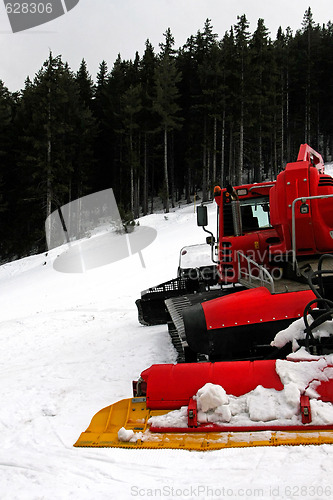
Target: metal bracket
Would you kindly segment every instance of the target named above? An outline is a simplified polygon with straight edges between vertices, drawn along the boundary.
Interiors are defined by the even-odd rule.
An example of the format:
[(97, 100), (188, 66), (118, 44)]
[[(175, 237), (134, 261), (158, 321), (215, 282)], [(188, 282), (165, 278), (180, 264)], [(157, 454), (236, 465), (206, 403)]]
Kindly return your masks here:
[(311, 412), (310, 400), (308, 396), (302, 395), (300, 399), (300, 406), (301, 410), (302, 422), (304, 424), (311, 423), (312, 419)]
[(196, 427), (198, 426), (197, 415), (197, 402), (192, 397), (189, 402), (188, 409), (188, 427)]

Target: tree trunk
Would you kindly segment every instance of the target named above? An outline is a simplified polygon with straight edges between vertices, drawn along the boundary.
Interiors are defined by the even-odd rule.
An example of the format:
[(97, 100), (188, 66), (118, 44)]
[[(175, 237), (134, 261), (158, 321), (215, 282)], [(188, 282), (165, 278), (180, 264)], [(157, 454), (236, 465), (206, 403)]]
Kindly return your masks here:
[(150, 213), (153, 214), (154, 212), (154, 166), (153, 164), (151, 171), (151, 206)]
[(206, 146), (204, 143), (203, 152), (203, 166), (202, 185), (202, 198), (203, 202), (206, 202), (207, 200), (207, 167), (206, 158), (207, 154), (206, 150)]
[(130, 204), (131, 216), (134, 217), (134, 176), (133, 157), (133, 141), (132, 132), (130, 132)]
[(235, 172), (234, 157), (233, 150), (234, 146), (233, 141), (233, 123), (231, 123), (230, 126), (230, 130), (229, 149), (229, 182), (231, 185), (235, 185)]
[(311, 95), (312, 91), (311, 84), (311, 62), (312, 64), (311, 57), (311, 29), (312, 28), (308, 27), (307, 54), (307, 77), (306, 92), (305, 115), (305, 143), (311, 144)]
[(204, 119), (204, 127), (203, 148), (203, 166), (202, 185), (202, 198), (203, 202), (207, 202), (207, 129), (206, 116)]
[(208, 199), (211, 199), (211, 188), (212, 184), (211, 173), (211, 152), (210, 148), (208, 148), (207, 153), (207, 191), (208, 191), (207, 195)]
[(47, 191), (46, 195), (47, 199), (46, 208), (46, 215), (47, 217), (51, 214), (52, 210), (52, 182), (51, 178), (52, 174), (51, 157), (52, 148), (51, 137), (48, 137), (47, 144)]
[(225, 186), (224, 185), (225, 167), (225, 110), (223, 110), (222, 121), (221, 141), (221, 164), (220, 183), (221, 187)]
[(164, 131), (164, 172), (165, 192), (165, 210), (167, 214), (169, 211), (169, 188), (168, 167), (168, 138), (167, 127), (165, 124)]
[[(284, 91), (283, 82), (283, 78), (282, 76), (281, 95), (281, 121), (281, 156), (280, 154), (281, 161), (281, 165), (279, 166), (283, 167), (284, 163), (284, 116)], [(276, 164), (276, 168), (277, 170), (277, 166)]]
[(289, 105), (289, 72), (287, 69), (286, 82), (286, 128), (287, 134), (286, 155), (286, 159), (285, 157), (282, 166), (283, 169), (285, 161), (287, 158), (289, 162), (290, 161), (291, 153), (291, 143), (290, 126)]
[(261, 110), (259, 113), (260, 119), (259, 117), (260, 122), (259, 129), (259, 140), (258, 149), (259, 149), (258, 153), (259, 161), (258, 160), (259, 165), (255, 168), (256, 173), (255, 178), (255, 182), (260, 182), (262, 181), (263, 167), (262, 145), (262, 135), (261, 116)]
[(174, 166), (174, 136), (172, 131), (171, 133), (171, 141), (169, 141), (169, 143), (171, 142), (171, 146), (169, 149), (172, 151), (169, 151), (169, 164), (170, 168), (171, 188), (171, 205), (173, 209), (175, 206), (175, 187)]
[(135, 219), (139, 218), (140, 214), (139, 206), (140, 206), (139, 200), (140, 198), (140, 178), (138, 177), (135, 185), (134, 196), (134, 217)]
[(213, 163), (212, 178), (212, 182), (215, 187), (216, 181), (216, 166), (217, 146), (217, 118), (215, 115), (214, 119), (214, 123), (213, 142), (213, 158), (212, 165)]
[(188, 205), (190, 202), (191, 204), (191, 169), (190, 160), (188, 160), (187, 167), (187, 171), (186, 190), (186, 197)]
[(145, 132), (144, 137), (144, 157), (143, 161), (144, 165), (143, 189), (143, 202), (142, 206), (143, 210), (143, 215), (147, 215), (148, 213), (148, 172), (147, 151), (147, 135)]
[(241, 105), (240, 122), (239, 136), (240, 134), (239, 145), (239, 158), (238, 167), (236, 175), (236, 184), (240, 185), (242, 182), (241, 183), (243, 169), (244, 157), (244, 104), (242, 101)]
[[(274, 127), (273, 136), (273, 155), (274, 153), (273, 162), (273, 167), (272, 171), (273, 175), (273, 179), (276, 179), (278, 172), (278, 156), (277, 139), (277, 135), (276, 128), (278, 127)], [(277, 121), (276, 115), (274, 113), (274, 123), (278, 122)]]
[(240, 98), (241, 102), (240, 115), (239, 141), (239, 155), (238, 168), (236, 174), (236, 184), (242, 184), (242, 177), (244, 162), (244, 55), (242, 51), (241, 67), (241, 71)]
[(52, 211), (52, 167), (51, 163), (52, 147), (52, 142), (51, 119), (51, 101), (50, 103), (51, 95), (51, 90), (49, 87), (48, 92), (48, 112), (47, 135), (47, 160), (46, 177), (47, 175), (46, 182), (46, 218), (48, 218), (48, 225), (47, 229), (49, 238), (49, 241), (51, 241), (51, 220), (50, 216)]

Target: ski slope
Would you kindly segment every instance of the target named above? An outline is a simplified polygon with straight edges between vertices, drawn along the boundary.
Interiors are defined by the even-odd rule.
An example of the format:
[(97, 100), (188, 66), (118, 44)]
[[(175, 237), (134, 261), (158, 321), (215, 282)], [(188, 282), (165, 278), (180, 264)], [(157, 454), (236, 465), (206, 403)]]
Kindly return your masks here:
[[(131, 383), (146, 368), (155, 363), (170, 363), (177, 359), (165, 326), (144, 327), (138, 323), (135, 302), (141, 290), (176, 277), (180, 247), (205, 241), (206, 234), (196, 226), (195, 206), (188, 204), (168, 214), (159, 213), (140, 219), (140, 224), (156, 229), (158, 237), (142, 251), (142, 260), (137, 253), (120, 261), (79, 274), (59, 273), (53, 267), (53, 262), (61, 250), (54, 249), (47, 255), (32, 256), (0, 267), (0, 302), (1, 306), (0, 339), (1, 406), (0, 413), (0, 472), (1, 500), (74, 499), (184, 498), (188, 499), (251, 498), (330, 498), (333, 494), (333, 446), (326, 446), (230, 449), (205, 453), (168, 450), (139, 450), (74, 448), (73, 444), (98, 410), (121, 399), (131, 396)], [(213, 204), (209, 207), (211, 226), (215, 233), (215, 208)]]

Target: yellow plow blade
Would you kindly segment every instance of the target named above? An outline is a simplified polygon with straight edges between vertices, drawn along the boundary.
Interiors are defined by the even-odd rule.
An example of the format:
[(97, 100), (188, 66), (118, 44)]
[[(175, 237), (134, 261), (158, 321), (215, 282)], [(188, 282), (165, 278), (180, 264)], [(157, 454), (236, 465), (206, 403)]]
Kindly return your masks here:
[[(86, 431), (81, 434), (74, 447), (112, 447), (136, 449), (181, 449), (202, 451), (236, 447), (273, 446), (284, 445), (333, 444), (333, 429), (320, 430), (274, 431), (266, 430), (242, 432), (187, 432), (184, 428), (184, 433), (180, 432), (152, 433), (149, 429), (149, 417), (169, 413), (165, 410), (153, 411), (147, 409), (145, 398), (132, 398), (122, 400), (101, 410), (95, 415)], [(134, 441), (121, 441), (118, 437), (118, 432), (123, 426), (126, 430), (134, 432)]]

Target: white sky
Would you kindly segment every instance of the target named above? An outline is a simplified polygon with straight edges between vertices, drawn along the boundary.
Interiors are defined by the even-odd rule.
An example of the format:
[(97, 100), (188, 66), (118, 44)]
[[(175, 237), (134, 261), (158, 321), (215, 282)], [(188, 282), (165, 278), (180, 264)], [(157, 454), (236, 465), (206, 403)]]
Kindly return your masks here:
[(190, 35), (194, 35), (203, 28), (204, 23), (207, 18), (211, 19), (214, 30), (221, 38), (237, 21), (237, 16), (245, 13), (250, 23), (251, 34), (255, 30), (258, 18), (263, 18), (273, 40), (280, 25), (285, 30), (289, 25), (293, 31), (300, 29), (305, 10), (310, 6), (316, 23), (323, 24), (333, 20), (333, 0), (314, 0), (311, 6), (311, 0), (147, 0), (80, 0), (79, 4), (65, 15), (42, 26), (19, 33), (12, 33), (3, 2), (0, 0), (0, 78), (11, 91), (22, 89), (27, 75), (32, 79), (47, 58), (50, 49), (55, 55), (61, 55), (64, 62), (67, 61), (72, 71), (77, 71), (83, 57), (87, 62), (88, 68), (94, 80), (102, 60), (106, 61), (110, 70), (119, 52), (124, 59), (133, 59), (137, 50), (142, 56), (146, 39), (150, 40), (157, 53), (159, 43), (164, 40), (163, 34), (169, 26), (174, 36), (176, 48), (182, 46)]

